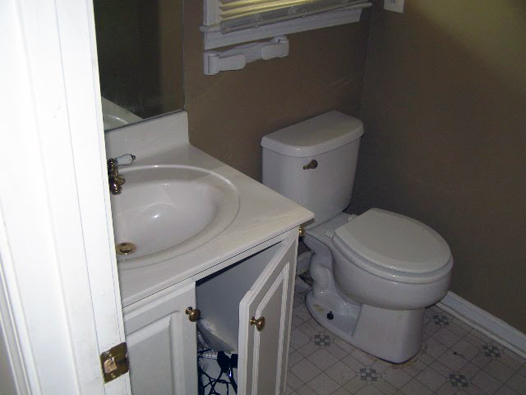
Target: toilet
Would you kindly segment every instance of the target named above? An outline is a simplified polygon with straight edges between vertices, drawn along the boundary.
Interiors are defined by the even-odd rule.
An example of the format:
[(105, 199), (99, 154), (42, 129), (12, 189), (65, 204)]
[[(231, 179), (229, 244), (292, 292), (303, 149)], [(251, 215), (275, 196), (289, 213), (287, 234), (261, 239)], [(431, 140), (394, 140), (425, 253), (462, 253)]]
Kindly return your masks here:
[(376, 208), (371, 209), (360, 215), (350, 215), (343, 212), (350, 203), (361, 137), (364, 132), (363, 123), (359, 120), (336, 111), (332, 111), (262, 137), (261, 144), (263, 148), (263, 183), (314, 212), (316, 218), (305, 226), (304, 242), (313, 252), (310, 264), (310, 274), (313, 280), (313, 286), (306, 299), (307, 309), (320, 324), (344, 340), (377, 357), (395, 363), (405, 362), (419, 352), (422, 342), (424, 309), (440, 300), (448, 290), (453, 262), (449, 246), (439, 234), (423, 223), (399, 214)]

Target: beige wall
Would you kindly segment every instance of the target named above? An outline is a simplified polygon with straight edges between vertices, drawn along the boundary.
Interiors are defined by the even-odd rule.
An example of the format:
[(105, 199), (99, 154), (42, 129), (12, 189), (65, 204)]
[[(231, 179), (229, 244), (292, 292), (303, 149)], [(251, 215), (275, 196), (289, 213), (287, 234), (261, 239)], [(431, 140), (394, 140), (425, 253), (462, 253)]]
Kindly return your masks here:
[(291, 53), (287, 58), (249, 64), (244, 70), (205, 77), (202, 71), (202, 37), (198, 30), (201, 19), (202, 1), (185, 1), (185, 88), (191, 143), (256, 179), (260, 177), (260, 138), (267, 133), (331, 109), (362, 117), (366, 125), (351, 211), (359, 213), (373, 206), (393, 210), (416, 218), (432, 226), (449, 241), (455, 258), (452, 291), (526, 332), (526, 172), (526, 4), (521, 0), (463, 0), (444, 0), (440, 2), (406, 0), (406, 13), (398, 14), (385, 12), (376, 4), (369, 43), (364, 94), (362, 88), (368, 29), (368, 13), (363, 23), (291, 35)]
[(405, 14), (387, 13), (377, 6), (373, 13), (367, 59), (366, 76), (361, 115), (366, 127), (351, 210), (358, 213), (374, 206), (396, 211), (416, 218), (432, 226), (444, 236), (450, 244), (455, 258), (452, 291), (526, 333), (526, 16), (526, 3), (521, 0), (449, 0), (435, 1), (407, 0)]
[(352, 115), (358, 116), (362, 90), (368, 30), (368, 11), (362, 18), (363, 22), (349, 25), (290, 35), (290, 54), (287, 58), (250, 63), (244, 70), (221, 73), (215, 76), (204, 76), (203, 71), (203, 37), (199, 30), (202, 19), (202, 0), (185, 1), (185, 106), (189, 116), (190, 139), (192, 144), (252, 177), (260, 180), (261, 156), (260, 141), (261, 137), (280, 128), (333, 109), (337, 109)]

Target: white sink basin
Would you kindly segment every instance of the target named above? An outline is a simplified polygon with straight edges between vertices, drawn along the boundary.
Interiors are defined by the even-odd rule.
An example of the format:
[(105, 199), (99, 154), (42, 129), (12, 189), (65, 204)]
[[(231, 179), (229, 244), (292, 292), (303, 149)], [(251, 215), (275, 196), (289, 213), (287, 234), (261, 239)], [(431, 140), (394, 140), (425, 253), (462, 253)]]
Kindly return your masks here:
[(115, 237), (118, 255), (119, 266), (124, 269), (147, 266), (165, 261), (190, 251), (215, 238), (233, 222), (239, 209), (239, 193), (232, 183), (220, 175), (197, 167), (172, 165), (121, 168), (120, 173), (127, 179), (122, 188), (122, 193), (111, 197)]

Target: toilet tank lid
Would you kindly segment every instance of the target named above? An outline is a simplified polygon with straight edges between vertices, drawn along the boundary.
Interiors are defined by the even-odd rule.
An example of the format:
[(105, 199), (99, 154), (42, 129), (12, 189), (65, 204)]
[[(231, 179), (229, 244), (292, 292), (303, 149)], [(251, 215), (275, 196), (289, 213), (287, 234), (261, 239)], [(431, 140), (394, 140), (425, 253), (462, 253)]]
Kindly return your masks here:
[(299, 157), (310, 157), (333, 150), (349, 143), (361, 137), (364, 132), (363, 124), (360, 120), (336, 111), (331, 111), (264, 136), (261, 142), (262, 147), (286, 156)]

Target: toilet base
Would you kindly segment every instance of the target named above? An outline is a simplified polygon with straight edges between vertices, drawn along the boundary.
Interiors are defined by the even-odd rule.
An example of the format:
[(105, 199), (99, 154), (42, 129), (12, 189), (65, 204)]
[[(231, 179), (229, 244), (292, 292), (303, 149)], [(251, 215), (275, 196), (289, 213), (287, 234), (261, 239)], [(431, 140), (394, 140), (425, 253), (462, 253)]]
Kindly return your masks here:
[(356, 303), (348, 303), (348, 308), (344, 313), (330, 307), (324, 298), (316, 298), (316, 294), (312, 291), (307, 294), (306, 304), (309, 311), (317, 322), (344, 340), (370, 354), (393, 363), (403, 363), (418, 353), (422, 345), (424, 309), (410, 310), (389, 310)]

